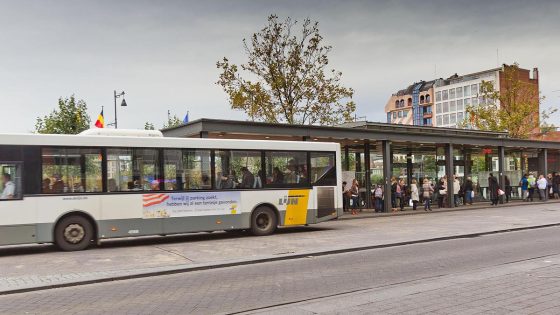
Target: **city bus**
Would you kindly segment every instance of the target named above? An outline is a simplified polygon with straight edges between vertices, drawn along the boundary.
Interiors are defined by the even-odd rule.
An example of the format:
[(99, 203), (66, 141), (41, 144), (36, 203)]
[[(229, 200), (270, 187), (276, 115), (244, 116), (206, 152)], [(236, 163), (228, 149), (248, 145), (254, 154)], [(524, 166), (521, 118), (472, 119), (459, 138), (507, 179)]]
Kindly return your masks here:
[(340, 146), (335, 143), (188, 138), (163, 137), (160, 131), (92, 129), (76, 135), (0, 134), (0, 245), (32, 243), (54, 243), (63, 251), (82, 250), (105, 239), (153, 235), (164, 235), (195, 232), (248, 230), (259, 236), (272, 234), (278, 227), (314, 224), (336, 218), (342, 213)]

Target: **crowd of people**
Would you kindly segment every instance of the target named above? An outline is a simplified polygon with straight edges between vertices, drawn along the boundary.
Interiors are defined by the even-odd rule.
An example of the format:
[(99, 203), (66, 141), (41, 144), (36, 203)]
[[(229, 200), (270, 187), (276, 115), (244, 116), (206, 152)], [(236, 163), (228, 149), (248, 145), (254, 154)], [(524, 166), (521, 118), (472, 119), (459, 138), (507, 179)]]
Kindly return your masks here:
[[(413, 211), (418, 209), (420, 204), (425, 211), (432, 211), (432, 205), (437, 205), (438, 208), (447, 208), (449, 200), (448, 194), (452, 194), (453, 206), (472, 205), (475, 197), (479, 196), (478, 200), (488, 200), (493, 207), (502, 202), (508, 203), (512, 200), (513, 188), (509, 176), (504, 176), (503, 188), (497, 177), (491, 172), (488, 177), (488, 185), (484, 194), (478, 183), (474, 183), (471, 177), (466, 177), (462, 182), (456, 174), (452, 179), (452, 185), (448, 185), (448, 179), (446, 175), (436, 181), (426, 178), (419, 180), (413, 178), (408, 186), (405, 179), (394, 177), (390, 178), (391, 188), (390, 200), (385, 201), (384, 185), (380, 184), (374, 185), (371, 192), (371, 202), (376, 212), (383, 212), (385, 202), (390, 202), (392, 212), (404, 211), (406, 207), (411, 207)], [(536, 176), (531, 173), (524, 174), (518, 185), (521, 189), (521, 199), (525, 201), (533, 201), (536, 194), (541, 202), (550, 199), (560, 199), (560, 174), (555, 172), (550, 174)], [(365, 206), (363, 195), (361, 195), (358, 181), (353, 179), (352, 184), (347, 186), (347, 182), (343, 182), (343, 198), (345, 211), (350, 211), (353, 216)], [(448, 190), (452, 187), (452, 192)]]

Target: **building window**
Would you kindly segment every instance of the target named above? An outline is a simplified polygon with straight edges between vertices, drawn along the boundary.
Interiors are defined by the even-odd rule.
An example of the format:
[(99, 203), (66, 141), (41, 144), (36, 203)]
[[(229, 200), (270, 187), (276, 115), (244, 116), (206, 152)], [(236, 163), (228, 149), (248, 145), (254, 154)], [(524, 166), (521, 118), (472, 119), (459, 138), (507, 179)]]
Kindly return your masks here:
[(447, 102), (443, 102), (443, 108), (442, 112), (445, 113), (449, 112), (449, 103)]
[(456, 101), (454, 100), (449, 102), (450, 112), (455, 112), (457, 109), (456, 105)]
[(436, 118), (436, 126), (441, 126), (442, 124), (442, 116), (440, 115), (439, 114)]
[(449, 99), (448, 94), (448, 90), (443, 90), (442, 93), (442, 100), (447, 100)]
[(436, 114), (441, 114), (442, 112), (442, 104), (440, 103), (436, 103)]
[(464, 86), (463, 88), (465, 98), (466, 97), (470, 96), (470, 86)]
[(425, 102), (425, 98), (422, 94), (422, 96), (420, 96), (420, 104), (423, 104)]
[(398, 108), (399, 106), (399, 100), (396, 100), (395, 103), (395, 108)]
[(431, 114), (432, 112), (432, 106), (427, 106), (425, 112)]
[(404, 100), (402, 99), (401, 98), (399, 106), (400, 108), (404, 107)]
[(441, 92), (436, 92), (436, 102), (437, 102), (441, 101)]
[(407, 104), (409, 107), (412, 106), (412, 98), (408, 98), (407, 103), (409, 104)]
[(463, 97), (463, 89), (464, 88), (460, 87), (456, 89), (456, 97), (459, 98)]
[(473, 84), (472, 86), (471, 84), (471, 92), (472, 96), (476, 96), (478, 93), (478, 86), (477, 84)]
[(450, 89), (449, 92), (449, 99), (455, 99), (455, 89), (453, 88), (454, 89)]
[(464, 114), (463, 112), (459, 112), (458, 114), (457, 112), (457, 121), (458, 123), (462, 123), (464, 119)]
[(398, 111), (398, 118), (402, 118), (403, 116), (403, 111)]
[(457, 120), (456, 114), (454, 113), (450, 115), (450, 124), (456, 124)]
[(450, 115), (449, 114), (445, 114), (444, 116), (443, 114), (443, 125), (449, 125), (450, 117)]
[(426, 103), (430, 103), (430, 96), (428, 93), (425, 97), (425, 101)]
[(477, 97), (473, 97), (472, 99), (471, 97), (471, 103), (473, 106), (477, 106), (478, 104), (478, 99)]
[(464, 107), (463, 106), (463, 101), (462, 99), (458, 99), (457, 102), (457, 111), (463, 111)]
[(394, 121), (397, 117), (397, 113), (395, 110), (393, 113), (393, 119)]
[(471, 101), (470, 103), (470, 98), (465, 98), (463, 102), (464, 102), (464, 106), (465, 108), (470, 105)]

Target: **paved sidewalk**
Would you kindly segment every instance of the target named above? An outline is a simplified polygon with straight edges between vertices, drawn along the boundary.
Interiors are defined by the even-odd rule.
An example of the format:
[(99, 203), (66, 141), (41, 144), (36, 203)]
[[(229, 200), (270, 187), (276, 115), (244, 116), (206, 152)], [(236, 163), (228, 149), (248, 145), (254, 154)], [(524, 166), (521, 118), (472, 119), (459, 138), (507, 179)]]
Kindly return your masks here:
[(377, 314), (545, 314), (560, 314), (560, 255), (487, 268), (439, 277), (426, 279), (360, 291), (283, 306), (245, 313), (246, 314)]
[(458, 211), (389, 217), (378, 217), (359, 220), (336, 220), (309, 227), (283, 229), (277, 234), (266, 237), (233, 236), (223, 233), (184, 235), (168, 237), (154, 237), (106, 241), (101, 247), (81, 252), (58, 252), (52, 246), (40, 245), (4, 247), (0, 251), (0, 294), (13, 291), (70, 284), (78, 282), (94, 282), (153, 273), (169, 273), (197, 268), (208, 268), (218, 265), (231, 265), (249, 263), (260, 260), (283, 259), (312, 255), (323, 252), (342, 251), (357, 248), (368, 248), (474, 234), (555, 224), (560, 224), (560, 203), (522, 204), (514, 206), (465, 211)]

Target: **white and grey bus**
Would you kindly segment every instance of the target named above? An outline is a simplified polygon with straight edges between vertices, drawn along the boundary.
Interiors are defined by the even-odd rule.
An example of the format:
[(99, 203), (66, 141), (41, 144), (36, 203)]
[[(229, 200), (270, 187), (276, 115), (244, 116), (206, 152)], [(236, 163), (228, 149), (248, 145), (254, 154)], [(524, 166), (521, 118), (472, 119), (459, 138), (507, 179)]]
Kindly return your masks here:
[(334, 143), (216, 139), (176, 138), (162, 137), (160, 132), (98, 129), (76, 135), (0, 134), (0, 245), (31, 243), (55, 243), (62, 250), (82, 250), (103, 239), (135, 236), (160, 235), (219, 230), (251, 230), (254, 235), (269, 235), (279, 226), (287, 226), (313, 224), (335, 218), (342, 213), (340, 146)]

